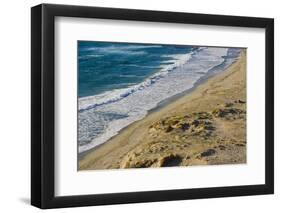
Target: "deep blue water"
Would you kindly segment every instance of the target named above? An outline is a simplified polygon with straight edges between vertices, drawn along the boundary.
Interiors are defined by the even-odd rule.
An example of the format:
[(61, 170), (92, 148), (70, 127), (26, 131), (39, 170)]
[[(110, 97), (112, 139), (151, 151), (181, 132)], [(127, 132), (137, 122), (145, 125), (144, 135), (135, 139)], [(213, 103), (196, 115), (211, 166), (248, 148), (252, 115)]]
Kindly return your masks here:
[(164, 45), (148, 45), (138, 44), (118, 43), (104, 42), (78, 41), (79, 79), (79, 97), (83, 97), (87, 96), (96, 95), (109, 90), (124, 88), (140, 83), (146, 78), (161, 69), (161, 66), (173, 64), (171, 55), (188, 53), (194, 48), (186, 46)]

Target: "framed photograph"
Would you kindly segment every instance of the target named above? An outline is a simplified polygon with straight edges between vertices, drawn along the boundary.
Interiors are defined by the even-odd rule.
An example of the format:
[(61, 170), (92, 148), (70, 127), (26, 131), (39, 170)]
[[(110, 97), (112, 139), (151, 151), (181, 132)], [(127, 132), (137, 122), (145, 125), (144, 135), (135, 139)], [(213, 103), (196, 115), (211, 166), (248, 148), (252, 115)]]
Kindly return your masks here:
[(274, 20), (269, 18), (246, 17), (108, 8), (43, 4), (31, 8), (31, 71), (32, 81), (31, 199), (32, 205), (42, 208), (52, 208), (190, 199), (267, 194), (273, 194), (274, 187)]

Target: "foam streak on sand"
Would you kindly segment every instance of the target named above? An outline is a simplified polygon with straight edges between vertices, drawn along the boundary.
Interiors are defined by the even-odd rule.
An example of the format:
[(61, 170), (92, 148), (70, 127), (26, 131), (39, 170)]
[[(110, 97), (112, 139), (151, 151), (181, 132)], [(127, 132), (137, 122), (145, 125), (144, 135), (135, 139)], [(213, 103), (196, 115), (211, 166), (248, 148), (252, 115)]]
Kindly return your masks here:
[(86, 151), (105, 142), (117, 134), (120, 130), (138, 120), (142, 119), (147, 115), (148, 111), (156, 107), (161, 102), (173, 96), (192, 88), (197, 81), (211, 70), (221, 71), (231, 64), (235, 61), (239, 52), (237, 49), (220, 48), (196, 48), (193, 52), (185, 54), (171, 55), (166, 65), (162, 65), (158, 72), (155, 73), (140, 83), (127, 88), (117, 89), (93, 96), (84, 97), (79, 99), (79, 153)]

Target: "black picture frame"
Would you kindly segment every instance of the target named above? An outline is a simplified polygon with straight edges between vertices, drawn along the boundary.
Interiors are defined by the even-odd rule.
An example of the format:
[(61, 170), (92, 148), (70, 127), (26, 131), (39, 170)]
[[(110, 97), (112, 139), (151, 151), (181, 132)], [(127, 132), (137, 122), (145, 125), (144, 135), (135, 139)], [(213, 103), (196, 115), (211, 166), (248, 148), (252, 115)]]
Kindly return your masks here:
[[(42, 4), (31, 8), (31, 102), (31, 204), (42, 209), (51, 208), (70, 207), (128, 203), (163, 201), (189, 199), (210, 198), (267, 194), (274, 194), (274, 20), (269, 18), (264, 18), (233, 16), (216, 15), (170, 12), (108, 8), (96, 7), (74, 6), (46, 4)], [(69, 17), (92, 18), (123, 20), (154, 22), (174, 23), (191, 24), (261, 28), (265, 29), (266, 35), (265, 61), (266, 107), (265, 164), (265, 184), (257, 185), (235, 186), (230, 186), (209, 188), (169, 190), (122, 193), (64, 196), (56, 197), (54, 194), (55, 185), (54, 156), (55, 111), (54, 58), (54, 21), (57, 16)]]

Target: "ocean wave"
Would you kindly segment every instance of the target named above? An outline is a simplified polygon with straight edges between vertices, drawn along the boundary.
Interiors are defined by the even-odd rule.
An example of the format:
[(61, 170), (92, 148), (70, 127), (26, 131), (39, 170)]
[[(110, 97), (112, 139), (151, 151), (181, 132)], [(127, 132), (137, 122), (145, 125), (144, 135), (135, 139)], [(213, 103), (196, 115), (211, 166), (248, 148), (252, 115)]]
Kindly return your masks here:
[(120, 54), (124, 55), (122, 54), (131, 55), (144, 55), (148, 53), (145, 51), (137, 51), (123, 50), (119, 48), (118, 49), (116, 48), (117, 49), (112, 49), (100, 50), (96, 50), (94, 51), (99, 51), (105, 54)]
[(106, 104), (112, 103), (120, 100), (124, 98), (137, 91), (142, 90), (149, 86), (153, 84), (158, 80), (163, 77), (176, 68), (181, 66), (185, 64), (191, 58), (193, 53), (188, 53), (186, 54), (165, 55), (164, 57), (172, 58), (175, 60), (168, 60), (174, 62), (171, 64), (169, 64), (161, 66), (159, 71), (146, 79), (141, 83), (127, 88), (117, 89), (110, 91), (105, 92), (97, 95), (79, 98), (79, 112), (97, 107)]
[(148, 53), (144, 50), (150, 48), (160, 48), (163, 46), (159, 45), (123, 45), (125, 46), (120, 45), (116, 46), (117, 45), (110, 45), (112, 46), (100, 47), (95, 47), (85, 48), (84, 51), (92, 51), (99, 52), (105, 54), (117, 54), (136, 55), (143, 55)]
[(85, 55), (77, 57), (80, 59), (86, 59), (95, 58), (102, 57), (105, 55), (92, 54), (88, 54), (90, 55)]
[(145, 68), (149, 68), (156, 69), (159, 67), (155, 66), (148, 66), (144, 65), (130, 64), (122, 64), (122, 66), (127, 67), (132, 67)]
[(107, 52), (107, 51), (118, 50), (135, 50), (139, 49), (156, 48), (160, 48), (163, 46), (161, 45), (110, 45), (112, 46), (100, 47), (91, 47), (83, 49), (85, 50), (97, 50)]

